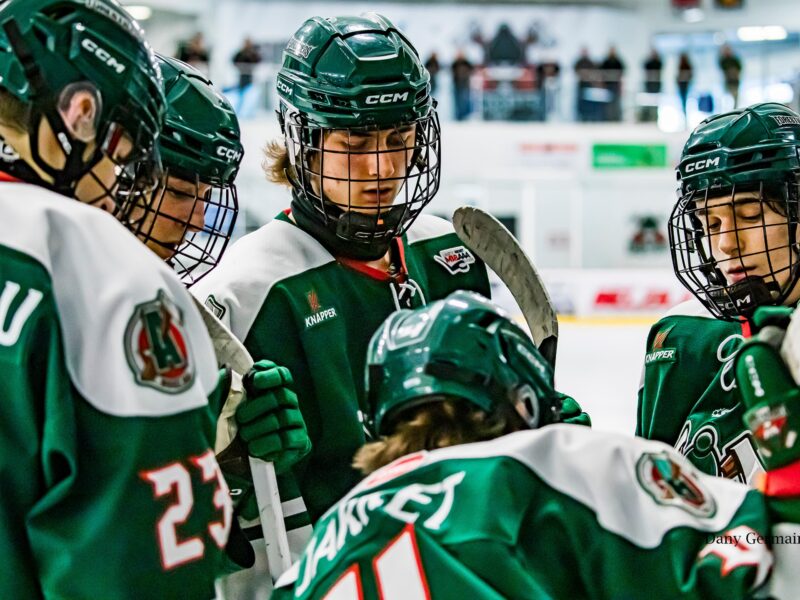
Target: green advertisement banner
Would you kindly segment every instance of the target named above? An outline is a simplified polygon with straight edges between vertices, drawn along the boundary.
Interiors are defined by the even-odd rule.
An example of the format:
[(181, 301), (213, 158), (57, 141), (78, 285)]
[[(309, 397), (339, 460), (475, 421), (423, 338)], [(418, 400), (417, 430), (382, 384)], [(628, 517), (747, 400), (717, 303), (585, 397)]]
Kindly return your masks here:
[(663, 144), (594, 144), (592, 150), (592, 164), (595, 169), (619, 169), (642, 168), (667, 168), (667, 146)]

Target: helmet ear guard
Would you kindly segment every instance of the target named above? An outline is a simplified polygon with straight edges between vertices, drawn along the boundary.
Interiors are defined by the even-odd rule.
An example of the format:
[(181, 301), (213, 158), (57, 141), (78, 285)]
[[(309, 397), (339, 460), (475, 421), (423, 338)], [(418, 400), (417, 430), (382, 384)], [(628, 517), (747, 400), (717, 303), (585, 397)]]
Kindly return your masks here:
[[(113, 202), (116, 182), (111, 190), (91, 172), (103, 158), (110, 158), (121, 169), (129, 159), (109, 152), (114, 124), (125, 131), (141, 157), (150, 155), (162, 123), (165, 104), (160, 88), (160, 72), (139, 27), (117, 3), (107, 0), (8, 0), (0, 5), (4, 51), (0, 53), (0, 87), (17, 101), (28, 107), (26, 128), (30, 139), (31, 161), (47, 178), (14, 165), (8, 171), (29, 181), (72, 197), (80, 180), (89, 173), (103, 191), (103, 197)], [(70, 98), (79, 91), (90, 91), (96, 99), (95, 123), (84, 123), (79, 130), (68, 126), (64, 111)], [(47, 121), (64, 154), (65, 162), (62, 168), (53, 168), (41, 155), (38, 131), (43, 120)], [(96, 149), (84, 160), (87, 145), (96, 141)], [(109, 60), (98, 60), (101, 49), (106, 52)]]

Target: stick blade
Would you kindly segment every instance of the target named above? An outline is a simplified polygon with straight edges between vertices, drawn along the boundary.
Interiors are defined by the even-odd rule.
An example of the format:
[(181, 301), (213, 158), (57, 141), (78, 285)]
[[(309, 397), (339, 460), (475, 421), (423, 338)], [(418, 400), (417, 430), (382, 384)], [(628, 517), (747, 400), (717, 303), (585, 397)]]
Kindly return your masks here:
[(489, 267), (494, 271), (507, 287), (517, 302), (529, 327), (534, 342), (546, 358), (554, 365), (558, 326), (557, 317), (548, 293), (532, 262), (506, 227), (495, 218), (479, 208), (465, 206), (457, 209), (453, 215), (453, 224), (459, 238)]

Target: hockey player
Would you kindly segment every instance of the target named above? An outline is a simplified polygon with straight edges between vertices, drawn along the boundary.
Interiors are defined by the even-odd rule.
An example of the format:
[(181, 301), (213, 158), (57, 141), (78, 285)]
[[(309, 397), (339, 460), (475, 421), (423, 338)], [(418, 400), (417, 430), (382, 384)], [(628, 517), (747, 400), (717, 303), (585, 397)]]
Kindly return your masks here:
[(108, 214), (65, 197), (116, 212), (121, 173), (136, 171), (128, 192), (148, 198), (159, 169), (153, 150), (166, 107), (157, 64), (136, 23), (114, 0), (10, 0), (0, 4), (0, 131), (5, 147), (0, 168), (0, 364), (4, 365), (0, 393), (7, 406), (0, 431), (2, 483), (0, 547), (7, 575), (0, 582), (0, 598), (114, 598), (213, 597), (213, 583), (221, 568), (232, 515), (228, 489), (212, 452), (214, 422), (206, 398), (217, 392), (217, 371), (211, 342), (187, 292), (173, 273)]
[(764, 467), (749, 432), (742, 426), (743, 407), (738, 399), (732, 365), (737, 349), (755, 326), (752, 314), (757, 306), (794, 307), (800, 297), (800, 266), (797, 243), (798, 229), (800, 158), (800, 116), (781, 104), (765, 103), (712, 117), (699, 124), (685, 145), (677, 171), (680, 186), (679, 199), (670, 218), (670, 238), (673, 263), (677, 277), (697, 298), (676, 307), (652, 327), (648, 338), (638, 405), (637, 435), (672, 444), (704, 472), (750, 483)]
[[(312, 443), (311, 454), (279, 479), (287, 528), (293, 545), (308, 539), (309, 525), (360, 479), (350, 465), (353, 454), (369, 435), (364, 419), (365, 403), (362, 374), (367, 341), (386, 316), (399, 308), (420, 306), (460, 288), (490, 294), (485, 266), (462, 244), (447, 221), (420, 213), (438, 190), (440, 170), (440, 131), (427, 73), (411, 43), (384, 17), (371, 14), (359, 17), (311, 18), (291, 37), (276, 81), (280, 100), (279, 117), (285, 140), (270, 146), (267, 170), (273, 180), (292, 187), (291, 208), (257, 231), (233, 244), (217, 269), (192, 289), (246, 345), (255, 359), (269, 359), (289, 368), (294, 378), (292, 393), (296, 392)], [(238, 424), (252, 451), (266, 432), (262, 428), (249, 420), (275, 408), (271, 403), (261, 409), (252, 403)], [(301, 441), (286, 448), (291, 461), (310, 451)]]
[(158, 256), (170, 263), (184, 283), (191, 285), (216, 266), (230, 239), (238, 211), (236, 187), (234, 183), (243, 155), (238, 119), (231, 105), (214, 87), (210, 80), (194, 68), (173, 58), (157, 55), (163, 78), (163, 88), (168, 104), (164, 127), (158, 141), (159, 152), (163, 166), (161, 180), (154, 190), (152, 199), (123, 191), (122, 218)]
[(562, 424), (541, 426), (559, 419), (559, 395), (552, 389), (552, 372), (526, 334), (484, 299), (467, 292), (457, 292), (420, 310), (395, 312), (371, 339), (367, 363), (367, 393), (380, 439), (361, 448), (355, 462), (368, 476), (319, 520), (302, 558), (279, 581), (273, 599), (501, 599), (575, 598), (732, 599), (749, 597), (757, 589), (774, 598), (797, 598), (800, 447), (790, 444), (800, 428), (800, 393), (773, 347), (758, 340), (743, 350), (735, 372), (747, 401), (752, 431), (775, 433), (760, 438), (771, 453), (762, 493), (743, 485), (699, 473), (686, 459), (664, 444)]

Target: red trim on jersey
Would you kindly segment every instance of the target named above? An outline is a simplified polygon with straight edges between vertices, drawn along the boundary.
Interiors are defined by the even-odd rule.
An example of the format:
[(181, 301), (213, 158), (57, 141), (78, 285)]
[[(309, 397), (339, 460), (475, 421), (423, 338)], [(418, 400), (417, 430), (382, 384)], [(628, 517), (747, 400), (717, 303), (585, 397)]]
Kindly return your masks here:
[(390, 276), (387, 272), (368, 265), (366, 261), (358, 260), (345, 257), (336, 257), (336, 260), (343, 265), (378, 281), (387, 282), (392, 280), (405, 281), (408, 272), (406, 267), (404, 246), (401, 238), (397, 238), (393, 241), (397, 244), (398, 255), (400, 262), (400, 272), (394, 276)]
[(0, 172), (0, 182), (2, 182), (23, 183), (24, 182), (20, 179), (1, 171)]
[(289, 216), (291, 216), (291, 212), (292, 212), (291, 208), (287, 208), (282, 211), (284, 215)]
[(746, 318), (742, 317), (741, 320), (742, 334), (745, 339), (748, 339), (752, 337), (751, 322)]
[(764, 494), (769, 497), (795, 497), (800, 496), (800, 460), (783, 467), (769, 471), (764, 474), (759, 483), (759, 487)]

